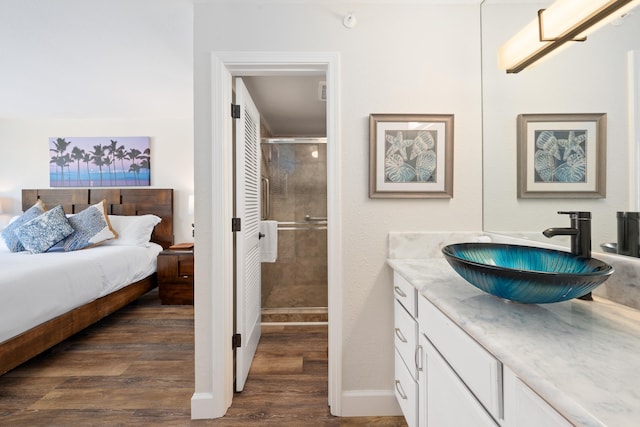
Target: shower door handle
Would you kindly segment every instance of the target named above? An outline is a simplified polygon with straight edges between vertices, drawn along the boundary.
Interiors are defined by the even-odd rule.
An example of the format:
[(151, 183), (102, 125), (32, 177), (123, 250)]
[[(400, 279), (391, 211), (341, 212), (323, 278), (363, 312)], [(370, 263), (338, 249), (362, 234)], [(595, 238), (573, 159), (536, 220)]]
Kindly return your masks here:
[(262, 219), (264, 220), (269, 219), (271, 210), (270, 186), (270, 179), (262, 176), (261, 179), (262, 184), (263, 200), (262, 215), (263, 215)]
[(313, 217), (307, 214), (304, 218), (306, 222), (316, 222), (327, 221), (327, 217)]

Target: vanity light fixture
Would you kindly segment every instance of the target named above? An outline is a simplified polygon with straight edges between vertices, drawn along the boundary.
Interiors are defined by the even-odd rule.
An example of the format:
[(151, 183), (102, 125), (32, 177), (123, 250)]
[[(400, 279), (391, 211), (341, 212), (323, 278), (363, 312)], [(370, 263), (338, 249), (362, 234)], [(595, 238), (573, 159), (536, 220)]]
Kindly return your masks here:
[(538, 17), (530, 23), (522, 30), (500, 47), (498, 54), (500, 68), (505, 69), (507, 73), (517, 73), (530, 66), (571, 41), (586, 41), (586, 36), (606, 24), (622, 16), (640, 4), (640, 0), (557, 0), (546, 9), (538, 10)]

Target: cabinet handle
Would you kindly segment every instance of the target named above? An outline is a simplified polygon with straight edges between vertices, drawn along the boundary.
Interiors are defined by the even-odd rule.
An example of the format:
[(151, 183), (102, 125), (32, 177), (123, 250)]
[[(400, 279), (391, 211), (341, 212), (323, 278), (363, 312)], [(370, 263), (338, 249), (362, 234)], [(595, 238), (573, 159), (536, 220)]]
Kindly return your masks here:
[(395, 328), (395, 332), (396, 336), (400, 339), (401, 342), (406, 343), (407, 343), (407, 339), (406, 338), (403, 334), (401, 330), (399, 328)]
[(400, 287), (396, 286), (394, 286), (394, 289), (397, 294), (401, 297), (403, 298), (407, 297), (406, 293), (404, 293)]
[(395, 387), (398, 393), (403, 400), (407, 400), (407, 396), (404, 391), (399, 380), (395, 380)]
[(416, 367), (419, 372), (423, 371), (423, 347), (419, 344), (416, 348), (414, 355), (414, 359)]

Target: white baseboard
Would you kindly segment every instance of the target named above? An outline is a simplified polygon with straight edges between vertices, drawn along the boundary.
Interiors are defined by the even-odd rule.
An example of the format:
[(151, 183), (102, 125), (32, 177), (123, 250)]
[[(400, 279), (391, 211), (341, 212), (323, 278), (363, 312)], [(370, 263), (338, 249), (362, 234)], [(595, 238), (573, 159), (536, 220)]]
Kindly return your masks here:
[(401, 416), (402, 413), (393, 390), (350, 390), (342, 392), (341, 407), (341, 412), (340, 416), (345, 417), (370, 416)]
[(215, 408), (216, 404), (212, 393), (193, 393), (191, 400), (191, 419), (207, 419), (218, 418), (224, 416), (224, 413), (220, 414), (217, 414)]

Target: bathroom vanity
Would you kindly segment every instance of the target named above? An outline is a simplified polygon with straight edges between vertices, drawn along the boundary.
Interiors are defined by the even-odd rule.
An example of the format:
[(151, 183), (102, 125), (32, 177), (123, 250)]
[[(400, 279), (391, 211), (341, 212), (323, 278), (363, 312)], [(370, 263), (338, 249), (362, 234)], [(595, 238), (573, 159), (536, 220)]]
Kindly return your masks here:
[(507, 302), (476, 289), (455, 273), (439, 253), (444, 244), (490, 238), (485, 235), (457, 235), (438, 233), (391, 233), (388, 264), (393, 268), (395, 355), (395, 383), (396, 395), (409, 426), (630, 426), (640, 425), (640, 311), (595, 296), (595, 301), (572, 300), (560, 303), (538, 305)]

